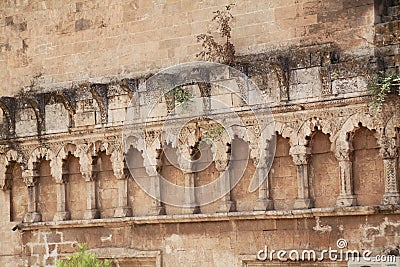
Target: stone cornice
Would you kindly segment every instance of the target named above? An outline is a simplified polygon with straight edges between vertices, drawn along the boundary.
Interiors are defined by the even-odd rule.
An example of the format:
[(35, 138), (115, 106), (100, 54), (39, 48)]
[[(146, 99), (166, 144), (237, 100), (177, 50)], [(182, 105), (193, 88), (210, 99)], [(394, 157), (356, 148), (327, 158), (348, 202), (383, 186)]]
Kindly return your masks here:
[[(105, 137), (118, 135), (122, 133), (124, 125), (110, 126), (112, 125), (105, 125), (102, 127), (96, 126), (88, 128), (81, 127), (75, 128), (71, 128), (68, 132), (47, 134), (39, 136), (17, 137), (0, 140), (0, 145), (6, 145), (11, 142), (18, 144), (31, 145), (49, 143), (60, 141), (72, 141), (81, 140), (86, 138), (102, 140)], [(315, 112), (321, 109), (330, 109), (330, 110), (343, 107), (348, 108), (361, 105), (364, 106), (368, 103), (369, 96), (356, 96), (358, 97), (348, 98), (323, 100), (319, 100), (314, 102), (304, 103), (296, 103), (292, 104), (271, 106), (271, 112), (275, 118), (284, 117), (290, 114), (302, 113), (310, 111)], [(180, 117), (176, 117), (168, 120), (158, 118), (153, 121), (143, 122), (138, 122), (137, 125), (145, 125), (150, 128), (152, 127), (158, 128), (167, 121), (177, 121), (185, 119)], [(236, 113), (245, 116), (249, 114), (248, 109), (241, 109), (239, 108)], [(229, 113), (214, 114), (213, 116), (227, 118), (229, 117)]]
[(381, 214), (394, 215), (400, 215), (400, 205), (387, 205), (385, 206), (361, 206), (343, 207), (321, 208), (316, 208), (300, 210), (278, 210), (264, 211), (235, 212), (223, 213), (201, 214), (166, 215), (152, 216), (129, 217), (123, 218), (113, 218), (90, 220), (77, 220), (28, 223), (22, 223), (18, 225), (20, 230), (25, 231), (29, 231), (43, 229), (87, 228), (88, 227), (116, 227), (132, 225), (159, 224), (189, 223), (229, 221), (256, 220), (300, 219), (304, 218), (329, 217), (364, 216)]

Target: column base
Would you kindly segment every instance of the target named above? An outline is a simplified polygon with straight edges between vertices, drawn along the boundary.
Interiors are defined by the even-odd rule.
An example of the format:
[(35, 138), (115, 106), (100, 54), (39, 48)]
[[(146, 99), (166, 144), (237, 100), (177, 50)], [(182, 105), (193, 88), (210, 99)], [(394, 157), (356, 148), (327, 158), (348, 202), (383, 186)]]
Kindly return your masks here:
[(382, 205), (396, 205), (400, 204), (400, 194), (398, 193), (385, 193), (382, 200)]
[(54, 216), (53, 220), (56, 221), (63, 221), (70, 220), (70, 212), (66, 211), (58, 211)]
[(236, 211), (236, 205), (235, 201), (228, 200), (226, 201), (222, 201), (222, 203), (220, 204), (218, 212), (232, 212)]
[(193, 206), (195, 207), (184, 207), (183, 209), (183, 213), (186, 214), (197, 214), (201, 213), (200, 210), (201, 209), (197, 206)]
[(29, 212), (25, 214), (24, 219), (23, 221), (29, 223), (40, 222), (42, 218), (40, 213), (36, 212)]
[(343, 207), (356, 206), (357, 204), (357, 200), (356, 196), (352, 195), (340, 195), (337, 200), (336, 205), (336, 206)]
[(256, 211), (262, 211), (273, 210), (274, 208), (274, 204), (273, 200), (269, 199), (258, 199), (256, 202), (253, 210)]
[(295, 203), (294, 204), (294, 209), (308, 209), (313, 207), (314, 205), (313, 200), (311, 199), (296, 199)]
[(119, 207), (115, 209), (114, 216), (115, 217), (117, 218), (128, 217), (132, 216), (132, 211), (131, 207), (127, 206), (123, 206), (125, 207)]
[(84, 214), (84, 218), (85, 220), (96, 219), (100, 218), (100, 214), (98, 209), (89, 209), (91, 210), (86, 210)]
[(150, 215), (164, 215), (166, 214), (165, 207), (161, 205), (156, 205), (158, 206), (152, 206), (149, 211)]

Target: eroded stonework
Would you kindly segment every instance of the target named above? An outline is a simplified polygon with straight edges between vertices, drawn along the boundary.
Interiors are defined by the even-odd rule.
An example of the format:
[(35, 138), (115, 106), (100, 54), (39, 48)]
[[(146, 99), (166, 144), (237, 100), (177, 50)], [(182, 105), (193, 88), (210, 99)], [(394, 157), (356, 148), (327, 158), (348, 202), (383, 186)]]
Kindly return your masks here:
[[(395, 70), (398, 65), (398, 42), (396, 38), (399, 9), (397, 1), (365, 1), (358, 4), (344, 1), (298, 1), (289, 5), (277, 2), (246, 1), (238, 6), (237, 16), (247, 20), (257, 20), (258, 15), (247, 15), (247, 8), (257, 6), (274, 14), (280, 28), (289, 27), (294, 17), (305, 25), (297, 41), (280, 35), (286, 44), (278, 48), (264, 40), (254, 39), (257, 45), (252, 52), (244, 48), (248, 40), (236, 40), (240, 51), (248, 51), (238, 56), (232, 66), (246, 74), (260, 89), (273, 114), (277, 138), (275, 156), (270, 171), (262, 164), (266, 160), (257, 156), (268, 147), (260, 147), (260, 131), (242, 101), (253, 94), (248, 86), (227, 72), (218, 72), (211, 78), (212, 84), (195, 83), (182, 87), (194, 96), (217, 99), (234, 110), (244, 121), (249, 135), (238, 133), (233, 142), (222, 135), (215, 139), (218, 153), (213, 163), (201, 172), (187, 171), (194, 166), (174, 166), (162, 151), (171, 144), (163, 141), (177, 137), (181, 156), (192, 157), (195, 148), (208, 131), (216, 127), (212, 122), (198, 119), (189, 122), (178, 136), (162, 139), (163, 125), (173, 110), (171, 99), (163, 97), (146, 119), (152, 123), (139, 121), (138, 130), (145, 131), (141, 138), (128, 138), (132, 146), (125, 151), (122, 136), (125, 115), (130, 107), (138, 112), (146, 110), (149, 100), (141, 86), (152, 73), (94, 81), (82, 79), (73, 82), (58, 76), (64, 82), (55, 90), (49, 81), (51, 73), (45, 75), (45, 87), (33, 85), (14, 95), (0, 98), (3, 120), (0, 145), (0, 184), (1, 218), (0, 266), (54, 266), (56, 261), (75, 251), (77, 243), (88, 243), (88, 248), (103, 258), (113, 259), (116, 266), (287, 266), (281, 262), (258, 262), (255, 254), (266, 245), (272, 249), (310, 249), (321, 250), (336, 246), (339, 237), (348, 240), (348, 249), (371, 250), (374, 255), (399, 255), (400, 208), (399, 171), (400, 108), (397, 96), (390, 96), (379, 112), (375, 113), (369, 106), (370, 97), (366, 88), (369, 77), (381, 70)], [(221, 198), (204, 206), (196, 206), (196, 194), (187, 190), (187, 207), (178, 207), (164, 203), (168, 193), (162, 190), (158, 175), (177, 185), (196, 187), (213, 182), (230, 164), (245, 165), (244, 174), (236, 186)], [(61, 23), (56, 31), (67, 32), (71, 26), (77, 34), (94, 31), (97, 24), (104, 25), (96, 31), (105, 31), (107, 22), (78, 17), (73, 23)], [(5, 28), (23, 33), (32, 26), (16, 15), (5, 16)], [(127, 168), (126, 154), (134, 163), (133, 174), (150, 182), (154, 199), (143, 191)], [(254, 193), (247, 190), (255, 171), (268, 177)], [(97, 8), (86, 2), (76, 2), (74, 13)], [(11, 44), (0, 39), (0, 53), (12, 53)], [(347, 266), (346, 262), (332, 262), (326, 259), (319, 266)], [(232, 158), (230, 152), (232, 146), (241, 151), (245, 158)], [(142, 1), (133, 1), (130, 6), (139, 8), (137, 16), (143, 15)], [(225, 90), (223, 86), (236, 88), (243, 98)], [(188, 14), (199, 19), (194, 7), (186, 6)], [(265, 35), (264, 26), (255, 24), (253, 30)], [(133, 10), (124, 12), (124, 18), (133, 20)], [(241, 35), (253, 28), (235, 28)], [(173, 4), (168, 1), (159, 1), (164, 8)], [(151, 148), (149, 154), (143, 155), (144, 146)], [(178, 0), (181, 9), (188, 2)], [(155, 98), (163, 94), (159, 91), (153, 91)], [(315, 266), (306, 262), (297, 266)], [(220, 188), (229, 188), (230, 184), (224, 183)], [(168, 62), (175, 63), (173, 55)], [(303, 15), (299, 18), (299, 6)], [(336, 33), (332, 27), (340, 28)]]

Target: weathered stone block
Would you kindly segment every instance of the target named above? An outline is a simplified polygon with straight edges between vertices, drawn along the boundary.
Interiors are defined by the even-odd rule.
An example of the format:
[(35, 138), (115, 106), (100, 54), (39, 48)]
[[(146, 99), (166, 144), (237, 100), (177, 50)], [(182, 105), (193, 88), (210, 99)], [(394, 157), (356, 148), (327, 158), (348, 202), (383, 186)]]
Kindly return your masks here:
[(86, 112), (82, 113), (79, 113), (75, 114), (74, 118), (76, 127), (85, 126), (91, 126), (96, 124), (96, 119), (95, 112)]
[(70, 123), (69, 113), (61, 103), (57, 103), (57, 104), (50, 105), (46, 105), (45, 114), (46, 114), (45, 118), (46, 132), (47, 134), (54, 133), (64, 132), (68, 131), (68, 130)]

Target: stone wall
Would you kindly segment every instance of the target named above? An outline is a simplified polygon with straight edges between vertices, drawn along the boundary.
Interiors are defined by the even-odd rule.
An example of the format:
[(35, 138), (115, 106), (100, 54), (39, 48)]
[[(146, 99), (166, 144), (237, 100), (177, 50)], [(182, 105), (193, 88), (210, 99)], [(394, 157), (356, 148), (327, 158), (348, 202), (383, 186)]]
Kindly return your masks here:
[[(335, 249), (338, 238), (345, 238), (349, 243), (348, 249), (371, 249), (374, 255), (398, 254), (400, 185), (399, 154), (400, 107), (397, 97), (389, 98), (378, 114), (371, 111), (366, 87), (369, 75), (397, 69), (399, 3), (395, 1), (274, 1), (240, 1), (233, 9), (232, 41), (238, 54), (232, 65), (250, 78), (260, 89), (273, 114), (277, 138), (275, 156), (266, 181), (254, 192), (247, 191), (258, 162), (264, 161), (255, 152), (266, 148), (239, 97), (252, 95), (251, 88), (240, 83), (233, 74), (216, 68), (207, 97), (202, 83), (194, 83), (181, 87), (195, 96), (220, 100), (242, 117), (251, 137), (236, 136), (229, 144), (217, 141), (221, 157), (199, 173), (185, 172), (172, 164), (179, 156), (170, 160), (159, 150), (168, 148), (191, 150), (211, 124), (200, 119), (191, 121), (183, 128), (189, 132), (185, 138), (179, 136), (179, 148), (174, 148), (162, 139), (163, 123), (173, 118), (178, 123), (182, 118), (171, 110), (167, 97), (161, 97), (152, 113), (135, 121), (144, 132), (140, 140), (134, 140), (126, 152), (121, 139), (126, 111), (134, 109), (142, 114), (148, 114), (149, 98), (158, 98), (164, 91), (144, 91), (143, 86), (149, 75), (174, 64), (193, 60), (200, 48), (195, 35), (206, 32), (214, 10), (223, 8), (225, 1), (140, 1), (45, 1), (15, 0), (0, 2), (0, 67), (1, 90), (0, 107), (2, 121), (0, 133), (0, 237), (0, 266), (54, 266), (55, 261), (75, 251), (77, 243), (87, 243), (89, 248), (102, 257), (114, 259), (121, 266), (260, 266), (254, 255), (267, 244), (270, 249)], [(161, 189), (153, 169), (174, 184), (198, 187), (213, 181), (223, 172), (221, 165), (229, 163), (235, 168), (246, 167), (242, 178), (228, 194), (206, 206), (184, 208), (162, 203), (172, 193)], [(133, 177), (153, 182), (160, 199), (150, 197)], [(152, 146), (150, 163), (144, 154), (142, 143)], [(325, 260), (316, 266), (347, 266)], [(125, 154), (134, 164), (131, 175), (127, 170)], [(231, 158), (231, 148), (240, 150), (239, 157)], [(286, 263), (274, 262), (265, 266), (286, 266)], [(314, 266), (309, 262), (292, 266)], [(188, 202), (197, 197), (187, 193)], [(223, 88), (236, 88), (236, 94)], [(204, 160), (212, 155), (207, 150)]]
[[(200, 48), (195, 35), (206, 32), (214, 12), (232, 1), (207, 1), (195, 2), (188, 0), (164, 0), (150, 1), (142, 0), (124, 1), (120, 0), (100, 1), (55, 1), (11, 0), (0, 3), (0, 63), (1, 95), (13, 95), (22, 87), (35, 86), (53, 88), (59, 84), (91, 80), (99, 82), (117, 77), (130, 77), (149, 72), (153, 72), (180, 62), (193, 61)], [(367, 55), (373, 50), (374, 33), (372, 25), (375, 21), (373, 0), (357, 1), (342, 0), (330, 2), (320, 1), (280, 1), (276, 0), (265, 2), (247, 0), (237, 2), (232, 12), (235, 17), (232, 32), (233, 42), (239, 55), (258, 53), (278, 48), (302, 45), (311, 45), (334, 42), (348, 54)], [(317, 76), (317, 69), (310, 69), (309, 72)]]
[[(315, 249), (319, 251), (330, 248), (337, 248), (336, 241), (341, 238), (348, 240), (348, 250), (358, 250), (369, 249), (375, 254), (386, 253), (392, 248), (387, 244), (397, 244), (399, 227), (398, 215), (381, 214), (373, 215), (360, 215), (355, 209), (343, 216), (329, 215), (325, 217), (324, 213), (306, 214), (280, 216), (280, 218), (271, 218), (279, 215), (261, 215), (256, 219), (250, 216), (232, 217), (224, 219), (212, 216), (203, 217), (198, 221), (182, 222), (182, 217), (170, 218), (168, 222), (142, 221), (138, 220), (124, 223), (110, 222), (100, 222), (87, 227), (79, 223), (67, 226), (57, 225), (48, 227), (40, 226), (23, 234), (24, 252), (28, 266), (52, 266), (55, 260), (75, 251), (77, 242), (86, 242), (89, 248), (103, 256), (112, 255), (121, 266), (270, 266), (288, 266), (287, 262), (280, 265), (277, 260), (261, 262), (256, 260), (256, 253), (267, 245), (269, 250)], [(294, 263), (294, 266), (347, 266), (346, 262), (311, 262)], [(127, 258), (131, 260), (131, 265), (122, 263)], [(162, 254), (162, 264), (156, 262)], [(133, 248), (141, 248), (141, 252)]]
[[(2, 178), (3, 216), (2, 233), (13, 237), (0, 244), (6, 247), (0, 260), (5, 263), (16, 260), (22, 252), (23, 264), (29, 266), (53, 266), (55, 260), (75, 250), (77, 243), (84, 242), (104, 257), (111, 258), (126, 254), (121, 260), (154, 265), (162, 258), (162, 266), (190, 264), (202, 257), (207, 266), (255, 264), (255, 253), (267, 243), (280, 248), (317, 248), (332, 245), (341, 233), (354, 246), (365, 247), (376, 240), (365, 233), (357, 233), (367, 225), (373, 229), (386, 226), (386, 222), (393, 226), (393, 235), (384, 235), (384, 239), (372, 245), (377, 255), (396, 245), (399, 193), (398, 183), (391, 180), (396, 178), (398, 157), (396, 151), (398, 107), (385, 106), (382, 115), (370, 115), (365, 97), (310, 102), (297, 103), (273, 106), (277, 141), (275, 158), (266, 185), (253, 192), (247, 192), (250, 180), (255, 171), (255, 158), (249, 158), (245, 151), (257, 149), (257, 140), (235, 139), (231, 146), (239, 148), (241, 157), (232, 159), (234, 164), (247, 166), (242, 178), (227, 197), (195, 209), (180, 208), (156, 201), (147, 195), (132, 178), (152, 179), (144, 165), (142, 152), (135, 148), (130, 152), (136, 168), (130, 176), (119, 162), (123, 162), (120, 125), (113, 126), (109, 124), (72, 126), (77, 113), (66, 113), (71, 123), (67, 133), (53, 133), (27, 137), (18, 137), (8, 132), (1, 148), (4, 170)], [(160, 155), (161, 174), (175, 184), (184, 185), (188, 176)], [(212, 182), (221, 173), (214, 164), (195, 175), (194, 185), (199, 186)], [(153, 125), (147, 138), (161, 144), (160, 134)], [(306, 234), (300, 229), (305, 215), (311, 220)], [(274, 224), (273, 230), (259, 230), (257, 224)], [(154, 232), (171, 228), (176, 229), (153, 238)], [(44, 113), (44, 117), (53, 116), (51, 120), (56, 120), (54, 113)], [(329, 232), (329, 238), (321, 240), (321, 234)], [(102, 115), (89, 110), (101, 121)], [(46, 120), (34, 120), (37, 125)], [(381, 213), (393, 214), (386, 218)], [(243, 223), (248, 230), (238, 227)], [(360, 237), (369, 240), (360, 243)], [(22, 230), (11, 231), (14, 226)], [(116, 85), (105, 85), (110, 88)]]

